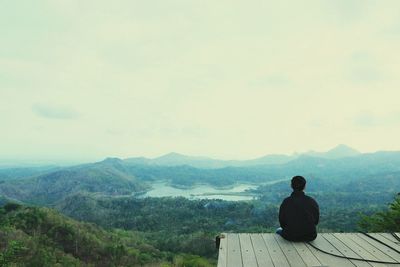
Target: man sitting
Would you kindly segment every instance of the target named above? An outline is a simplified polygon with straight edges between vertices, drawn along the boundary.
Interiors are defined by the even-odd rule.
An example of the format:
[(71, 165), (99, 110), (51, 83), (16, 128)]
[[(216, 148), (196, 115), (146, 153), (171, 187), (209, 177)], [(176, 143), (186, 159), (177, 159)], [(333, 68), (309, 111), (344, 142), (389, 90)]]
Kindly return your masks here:
[(308, 196), (303, 192), (306, 182), (305, 178), (301, 176), (294, 176), (291, 181), (291, 186), (293, 190), (290, 197), (287, 197), (281, 204), (279, 212), (279, 220), (281, 228), (278, 228), (277, 233), (287, 240), (292, 241), (312, 241), (317, 237), (316, 226), (319, 221), (319, 207), (316, 201), (312, 198)]

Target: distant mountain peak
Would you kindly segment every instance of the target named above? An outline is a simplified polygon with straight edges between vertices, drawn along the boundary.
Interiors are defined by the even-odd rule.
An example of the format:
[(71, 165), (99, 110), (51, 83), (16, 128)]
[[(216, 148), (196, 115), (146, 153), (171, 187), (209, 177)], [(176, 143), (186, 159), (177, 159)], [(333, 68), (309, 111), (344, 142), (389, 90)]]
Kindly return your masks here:
[(328, 158), (335, 158), (350, 157), (355, 156), (361, 154), (360, 152), (344, 144), (340, 144), (326, 152), (325, 155)]
[(172, 152), (165, 154), (156, 158), (157, 159), (162, 159), (169, 158), (173, 159), (178, 158), (184, 158), (188, 157), (188, 156), (175, 152)]
[(106, 158), (102, 161), (100, 162), (105, 163), (122, 163), (123, 161), (122, 159), (115, 157), (108, 157)]
[(356, 150), (349, 146), (345, 144), (338, 144), (338, 145), (331, 149), (331, 150), (338, 149), (348, 149), (356, 151)]
[(356, 156), (361, 154), (360, 152), (344, 144), (340, 144), (326, 152), (307, 151), (304, 155), (308, 156), (325, 158), (330, 159), (336, 159), (340, 158)]
[(360, 152), (351, 147), (344, 144), (340, 144), (338, 145), (327, 152), (327, 153), (334, 152), (342, 152), (351, 153), (355, 155), (358, 154), (360, 154)]

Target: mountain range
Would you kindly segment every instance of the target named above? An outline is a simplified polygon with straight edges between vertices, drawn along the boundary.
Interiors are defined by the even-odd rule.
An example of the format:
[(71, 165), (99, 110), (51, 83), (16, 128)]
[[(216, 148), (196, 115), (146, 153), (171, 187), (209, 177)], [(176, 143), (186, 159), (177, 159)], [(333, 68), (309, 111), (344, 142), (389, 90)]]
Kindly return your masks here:
[(214, 159), (207, 157), (189, 156), (173, 152), (153, 159), (142, 157), (131, 158), (125, 159), (126, 162), (139, 164), (165, 166), (175, 166), (186, 165), (198, 168), (204, 168), (208, 169), (230, 167), (240, 167), (262, 165), (283, 164), (302, 156), (308, 156), (321, 158), (334, 159), (357, 156), (361, 154), (360, 152), (344, 144), (341, 144), (325, 152), (320, 152), (310, 151), (305, 153), (289, 155), (277, 154), (266, 155), (255, 159), (247, 160), (224, 160)]
[[(102, 196), (124, 196), (135, 195), (150, 189), (153, 182), (158, 181), (163, 181), (177, 187), (192, 187), (198, 184), (208, 184), (215, 187), (230, 186), (236, 183), (249, 183), (261, 185), (271, 181), (284, 180), (299, 174), (313, 179), (316, 178), (337, 186), (354, 181), (383, 177), (390, 177), (390, 173), (397, 177), (400, 172), (400, 152), (380, 152), (365, 154), (360, 153), (344, 145), (341, 145), (324, 153), (310, 152), (302, 154), (289, 156), (281, 155), (271, 155), (252, 160), (242, 161), (226, 161), (200, 157), (193, 157), (172, 153), (154, 159), (138, 158), (121, 159), (117, 158), (108, 158), (103, 161), (67, 167), (6, 169), (0, 170), (0, 199), (10, 199), (26, 203), (41, 204), (54, 204), (74, 194), (85, 192)], [(397, 184), (397, 178), (387, 184), (393, 186)]]

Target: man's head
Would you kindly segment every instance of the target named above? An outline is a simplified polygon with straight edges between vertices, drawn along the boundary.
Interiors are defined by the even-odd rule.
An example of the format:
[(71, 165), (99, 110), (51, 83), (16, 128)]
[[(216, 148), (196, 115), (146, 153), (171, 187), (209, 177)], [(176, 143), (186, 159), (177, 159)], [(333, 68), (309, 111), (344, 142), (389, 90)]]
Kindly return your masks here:
[(294, 191), (303, 191), (305, 187), (306, 183), (306, 181), (304, 177), (300, 176), (294, 176), (291, 181), (291, 186)]

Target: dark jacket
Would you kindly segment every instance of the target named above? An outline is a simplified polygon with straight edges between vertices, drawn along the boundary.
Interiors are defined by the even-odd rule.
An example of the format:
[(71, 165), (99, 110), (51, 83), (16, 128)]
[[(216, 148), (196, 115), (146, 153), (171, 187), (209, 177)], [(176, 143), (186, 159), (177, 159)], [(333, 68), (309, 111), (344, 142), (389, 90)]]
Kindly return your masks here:
[(306, 195), (305, 195), (303, 191), (293, 191), (290, 197), (287, 197), (282, 203), (280, 207), (279, 214), (279, 220), (280, 224), (283, 229), (282, 236), (286, 239), (292, 241), (309, 241), (313, 240), (317, 237), (316, 226), (319, 221), (319, 207), (316, 201), (312, 198)]

